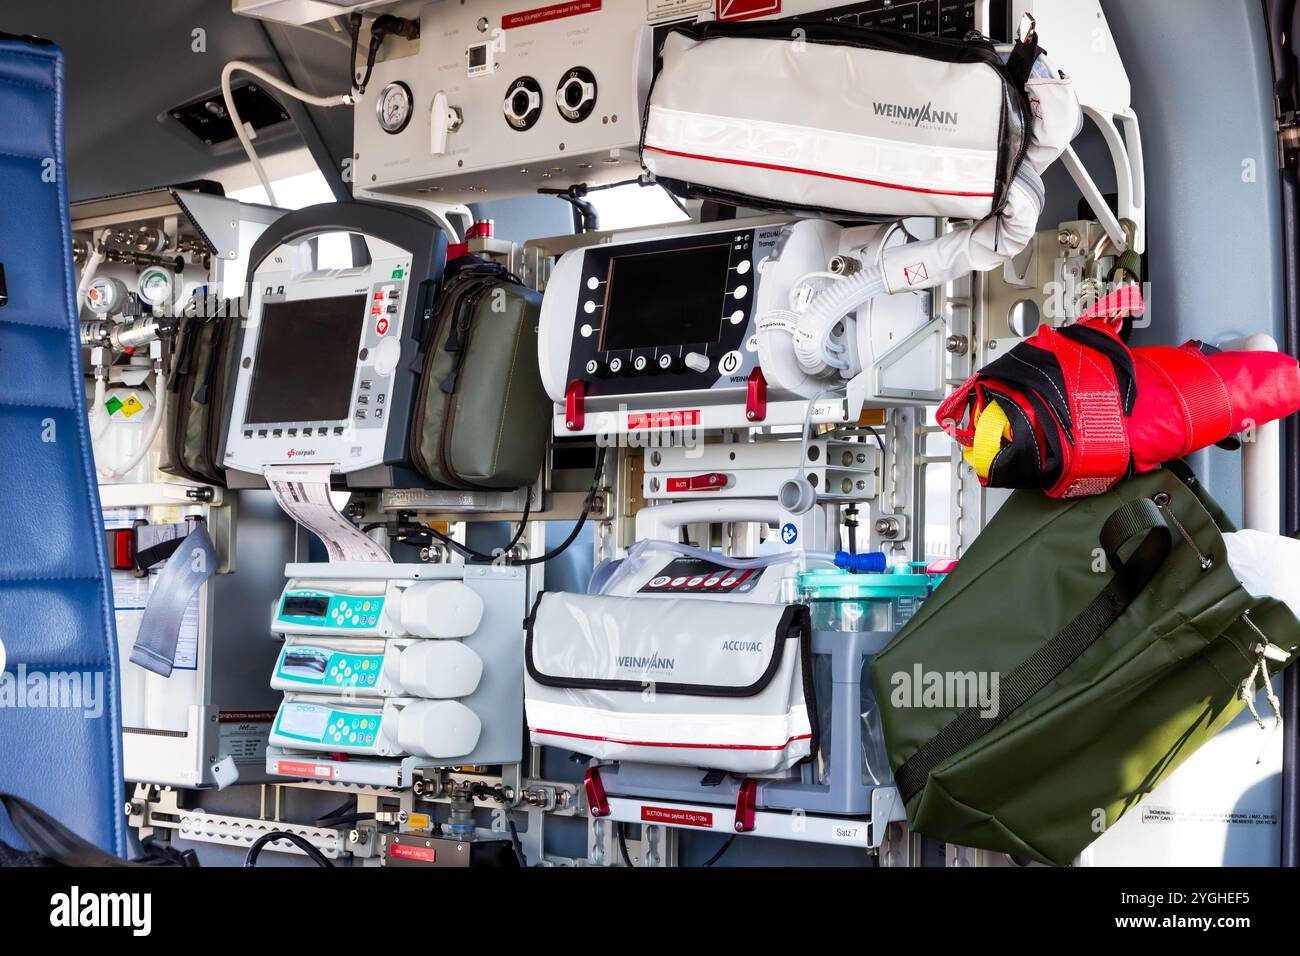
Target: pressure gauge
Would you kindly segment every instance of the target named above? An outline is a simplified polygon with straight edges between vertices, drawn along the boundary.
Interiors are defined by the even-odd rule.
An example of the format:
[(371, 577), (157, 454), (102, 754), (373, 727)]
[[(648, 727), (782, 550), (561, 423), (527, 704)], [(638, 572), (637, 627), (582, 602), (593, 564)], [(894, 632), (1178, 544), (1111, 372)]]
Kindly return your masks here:
[(127, 300), (128, 290), (121, 280), (111, 277), (98, 277), (92, 281), (86, 293), (86, 304), (94, 314), (105, 315), (115, 314), (121, 312)]
[(168, 269), (157, 267), (148, 267), (141, 272), (138, 280), (137, 291), (141, 300), (155, 310), (170, 305), (174, 299), (175, 287), (174, 277)]
[(381, 90), (376, 105), (377, 116), (381, 127), (386, 133), (393, 134), (399, 133), (407, 126), (413, 113), (412, 90), (405, 84), (399, 81), (389, 83)]

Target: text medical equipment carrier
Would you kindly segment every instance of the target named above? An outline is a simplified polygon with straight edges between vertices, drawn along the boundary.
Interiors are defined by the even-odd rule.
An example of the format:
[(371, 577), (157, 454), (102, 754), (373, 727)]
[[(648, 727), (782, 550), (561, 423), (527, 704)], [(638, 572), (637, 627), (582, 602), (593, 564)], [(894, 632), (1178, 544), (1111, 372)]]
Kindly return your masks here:
[(663, 43), (660, 68), (648, 97), (641, 148), (644, 168), (672, 192), (744, 206), (819, 213), (895, 217), (928, 215), (980, 220), (1001, 210), (1028, 149), (1035, 117), (1026, 85), (1038, 52), (1036, 34), (1027, 26), (1007, 61), (986, 38), (956, 41), (813, 19), (744, 22), (711, 22), (673, 27)]
[[(1228, 566), (1222, 533), (1236, 530), (1183, 464), (1177, 462), (1123, 482), (1098, 496), (1056, 502), (1035, 491), (1017, 491), (990, 522), (942, 585), (875, 662), (874, 677), (891, 764), (913, 830), (945, 841), (1064, 866), (1236, 716), (1273, 673), (1291, 661), (1300, 642), (1300, 623), (1281, 602), (1248, 595)], [(982, 680), (997, 691), (976, 701), (970, 686)]]

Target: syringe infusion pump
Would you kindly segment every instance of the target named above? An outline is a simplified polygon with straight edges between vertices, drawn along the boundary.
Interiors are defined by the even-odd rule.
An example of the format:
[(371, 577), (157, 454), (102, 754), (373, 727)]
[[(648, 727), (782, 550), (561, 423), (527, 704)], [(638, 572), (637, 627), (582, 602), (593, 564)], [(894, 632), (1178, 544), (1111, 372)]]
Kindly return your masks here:
[[(419, 210), (350, 202), (312, 206), (287, 214), (265, 232), (252, 250), (248, 317), (236, 376), (225, 462), (231, 487), (262, 486), (265, 466), (287, 464), (329, 464), (354, 487), (388, 487), (397, 483), (422, 484), (409, 467), (409, 427), (417, 376), (412, 366), (420, 350), (420, 336), (446, 261), (447, 235)], [(370, 263), (339, 269), (316, 269), (313, 240), (330, 233), (347, 233), (366, 241)]]
[[(624, 233), (609, 241), (568, 251), (557, 261), (546, 289), (538, 335), (543, 384), (557, 407), (553, 428), (556, 435), (611, 434), (685, 428), (711, 429), (793, 424), (803, 421), (808, 400), (833, 389), (825, 383), (809, 384), (788, 369), (791, 336), (779, 316), (793, 314), (819, 288), (876, 261), (882, 248), (908, 239), (898, 224), (843, 227), (829, 221), (764, 218), (656, 229), (652, 234)], [(839, 330), (847, 366), (863, 376), (870, 405), (903, 405), (942, 398), (944, 325), (925, 292), (882, 296), (860, 307), (852, 330)], [(819, 403), (815, 418), (822, 421), (824, 405)]]

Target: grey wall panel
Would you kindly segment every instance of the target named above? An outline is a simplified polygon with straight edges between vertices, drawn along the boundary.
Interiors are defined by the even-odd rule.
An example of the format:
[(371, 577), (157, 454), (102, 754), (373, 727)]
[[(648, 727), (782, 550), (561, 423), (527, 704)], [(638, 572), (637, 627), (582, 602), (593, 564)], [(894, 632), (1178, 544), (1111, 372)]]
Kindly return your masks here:
[[(1147, 179), (1149, 272), (1152, 324), (1134, 335), (1133, 344), (1178, 344), (1193, 337), (1215, 343), (1250, 333), (1267, 332), (1281, 340), (1283, 318), (1282, 227), (1271, 90), (1271, 67), (1263, 9), (1258, 0), (1101, 0), (1132, 83), (1134, 107), (1141, 123)], [(1192, 464), (1234, 519), (1240, 516), (1239, 457), (1214, 449), (1195, 455)]]

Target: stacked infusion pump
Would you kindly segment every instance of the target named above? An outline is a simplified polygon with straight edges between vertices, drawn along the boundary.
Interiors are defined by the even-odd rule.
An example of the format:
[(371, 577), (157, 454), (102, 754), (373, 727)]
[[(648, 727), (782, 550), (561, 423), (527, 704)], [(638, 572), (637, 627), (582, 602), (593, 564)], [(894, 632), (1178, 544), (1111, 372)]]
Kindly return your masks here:
[[(411, 786), (415, 770), (429, 767), (515, 763), (521, 758), (521, 665), (518, 654), (525, 585), (522, 568), (394, 565), (386, 551), (340, 516), (329, 499), (331, 482), (372, 490), (414, 481), (407, 453), (420, 338), (446, 258), (446, 236), (419, 211), (361, 203), (335, 203), (292, 212), (265, 235), (255, 251), (247, 327), (240, 353), (225, 460), (233, 484), (269, 484), (283, 508), (323, 539), (330, 562), (288, 564), (286, 585), (273, 613), (272, 630), (285, 638), (270, 683), (284, 694), (271, 731), (266, 770), (277, 776), (384, 786)], [(371, 261), (351, 269), (314, 269), (311, 239), (343, 231), (363, 239)]]

